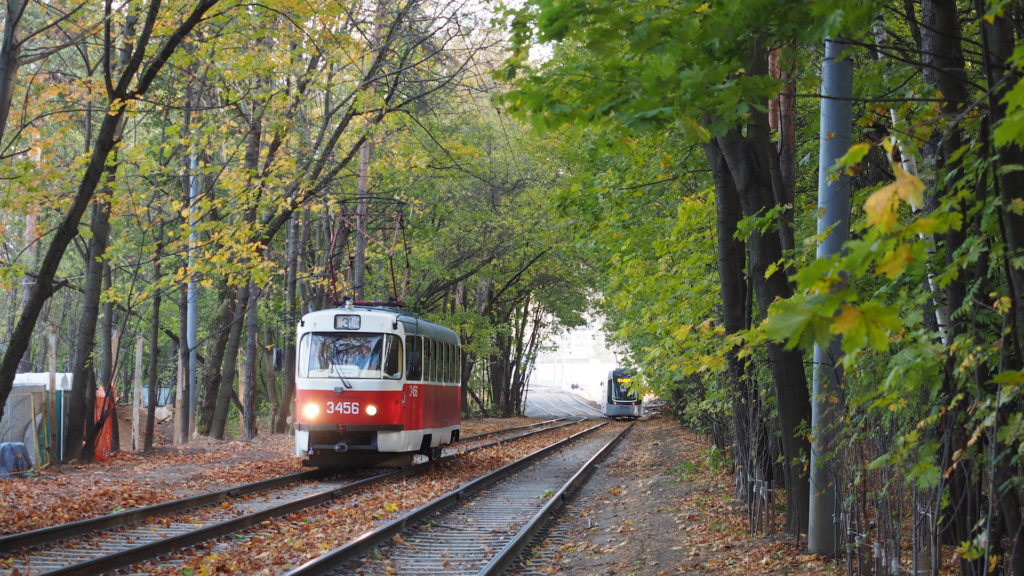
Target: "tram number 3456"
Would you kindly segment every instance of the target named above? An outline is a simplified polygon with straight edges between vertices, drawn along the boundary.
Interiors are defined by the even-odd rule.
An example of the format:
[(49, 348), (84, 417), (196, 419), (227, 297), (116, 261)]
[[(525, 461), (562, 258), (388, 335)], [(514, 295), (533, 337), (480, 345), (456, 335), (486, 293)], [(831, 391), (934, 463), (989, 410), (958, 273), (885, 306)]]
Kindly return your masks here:
[(326, 412), (329, 414), (339, 414), (352, 415), (359, 414), (360, 410), (359, 402), (345, 401), (334, 402), (328, 401), (326, 404)]

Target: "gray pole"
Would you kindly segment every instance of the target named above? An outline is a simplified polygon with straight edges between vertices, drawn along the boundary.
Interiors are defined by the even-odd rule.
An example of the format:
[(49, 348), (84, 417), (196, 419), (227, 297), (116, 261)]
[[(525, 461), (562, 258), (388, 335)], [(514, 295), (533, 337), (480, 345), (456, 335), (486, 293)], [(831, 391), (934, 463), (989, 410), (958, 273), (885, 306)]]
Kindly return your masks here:
[[(188, 407), (190, 436), (196, 425), (196, 402), (197, 336), (198, 292), (198, 286), (194, 279), (191, 273), (187, 289), (187, 317), (186, 344), (188, 348), (188, 380), (189, 392)], [(189, 222), (190, 230), (188, 259), (190, 271), (194, 265), (195, 249), (197, 242), (194, 219), (195, 205), (200, 193), (200, 178), (198, 172), (198, 156), (192, 155), (190, 163), (191, 173), (189, 200)]]
[[(819, 201), (817, 232), (821, 240), (817, 248), (816, 258), (827, 258), (840, 252), (849, 235), (850, 203), (849, 178), (844, 174), (832, 174), (829, 169), (850, 149), (852, 125), (852, 94), (853, 72), (851, 61), (842, 56), (844, 44), (841, 40), (826, 39), (822, 71), (822, 99), (820, 116)], [(840, 353), (840, 342), (837, 336), (826, 349), (815, 345), (812, 398), (810, 490), (808, 540), (808, 548), (811, 553), (832, 555), (836, 553), (836, 530), (840, 528), (835, 489), (835, 468), (828, 463), (834, 452), (835, 420), (831, 412), (839, 407), (840, 368), (836, 366)]]

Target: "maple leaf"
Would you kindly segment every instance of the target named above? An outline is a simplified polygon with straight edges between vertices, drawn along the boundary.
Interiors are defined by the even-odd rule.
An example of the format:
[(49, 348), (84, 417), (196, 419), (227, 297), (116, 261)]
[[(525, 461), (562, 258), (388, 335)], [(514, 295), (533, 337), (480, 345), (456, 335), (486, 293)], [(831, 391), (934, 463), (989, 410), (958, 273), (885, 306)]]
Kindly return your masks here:
[(913, 261), (912, 247), (908, 244), (901, 244), (894, 249), (885, 253), (876, 268), (876, 272), (884, 275), (891, 280), (899, 276), (909, 263)]
[(860, 320), (861, 316), (861, 311), (857, 308), (846, 305), (842, 305), (840, 314), (836, 316), (832, 323), (832, 332), (839, 334), (846, 334), (852, 331)]
[(879, 228), (884, 231), (889, 231), (894, 227), (897, 217), (896, 210), (901, 200), (916, 209), (923, 205), (924, 193), (926, 186), (920, 178), (907, 172), (897, 163), (892, 164), (896, 180), (881, 188), (870, 195), (864, 206), (868, 224)]
[(890, 184), (872, 193), (864, 204), (864, 209), (866, 216), (868, 225), (876, 227), (884, 231), (888, 231), (892, 229), (896, 222), (896, 213), (895, 209), (897, 204), (894, 185)]

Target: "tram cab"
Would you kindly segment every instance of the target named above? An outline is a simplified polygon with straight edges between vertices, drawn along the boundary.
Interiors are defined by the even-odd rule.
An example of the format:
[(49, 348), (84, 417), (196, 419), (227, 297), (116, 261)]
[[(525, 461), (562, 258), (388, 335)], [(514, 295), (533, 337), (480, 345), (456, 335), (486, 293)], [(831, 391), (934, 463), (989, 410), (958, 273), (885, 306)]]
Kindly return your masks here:
[(440, 456), (441, 448), (457, 440), (461, 429), (460, 341), (453, 330), (391, 307), (348, 305), (305, 314), (297, 329), (297, 352), (295, 408), (295, 454), (304, 458), (304, 465), (327, 467), (406, 465), (417, 452), (432, 458)]
[(632, 380), (632, 374), (622, 369), (617, 369), (610, 372), (604, 386), (603, 405), (603, 412), (607, 417), (615, 419), (629, 419), (634, 420), (643, 416), (643, 408), (642, 401), (637, 394), (629, 389), (628, 385)]

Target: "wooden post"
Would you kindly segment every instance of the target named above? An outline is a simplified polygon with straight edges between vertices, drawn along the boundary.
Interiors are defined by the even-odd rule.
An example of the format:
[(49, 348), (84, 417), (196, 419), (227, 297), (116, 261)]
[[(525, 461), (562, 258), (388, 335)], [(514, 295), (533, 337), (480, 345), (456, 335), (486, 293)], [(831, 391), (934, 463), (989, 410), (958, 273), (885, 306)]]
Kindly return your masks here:
[(134, 378), (134, 384), (132, 408), (132, 424), (131, 437), (132, 449), (136, 451), (141, 450), (142, 446), (142, 442), (140, 437), (141, 419), (142, 373), (143, 337), (141, 333), (136, 336), (136, 348)]
[(57, 354), (57, 329), (55, 325), (50, 325), (48, 336), (48, 353), (49, 375), (48, 396), (46, 404), (49, 414), (47, 419), (49, 444), (48, 449), (50, 464), (56, 466), (60, 461), (60, 450), (57, 433), (60, 416), (56, 407), (56, 376)]

